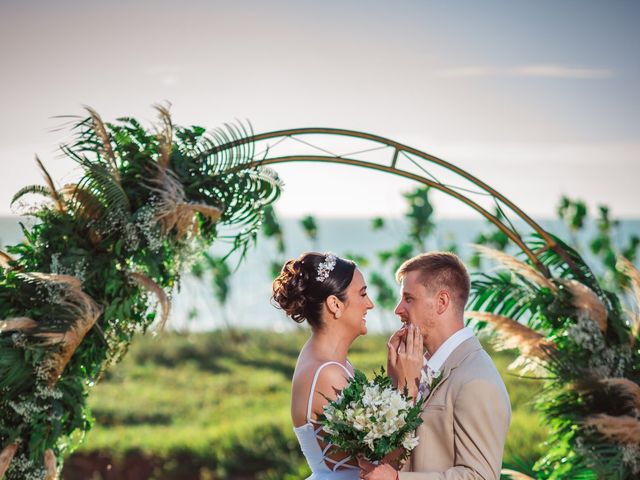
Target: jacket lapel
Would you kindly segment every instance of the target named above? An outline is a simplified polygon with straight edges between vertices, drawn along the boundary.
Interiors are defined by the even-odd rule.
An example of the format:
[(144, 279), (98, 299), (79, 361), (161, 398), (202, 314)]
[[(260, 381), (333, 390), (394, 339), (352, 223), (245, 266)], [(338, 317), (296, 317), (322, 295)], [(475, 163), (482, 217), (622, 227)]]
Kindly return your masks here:
[(422, 407), (423, 410), (437, 391), (445, 382), (454, 370), (472, 353), (483, 348), (478, 340), (475, 336), (466, 340), (457, 347), (444, 362), (442, 372), (442, 377), (435, 386), (429, 393)]

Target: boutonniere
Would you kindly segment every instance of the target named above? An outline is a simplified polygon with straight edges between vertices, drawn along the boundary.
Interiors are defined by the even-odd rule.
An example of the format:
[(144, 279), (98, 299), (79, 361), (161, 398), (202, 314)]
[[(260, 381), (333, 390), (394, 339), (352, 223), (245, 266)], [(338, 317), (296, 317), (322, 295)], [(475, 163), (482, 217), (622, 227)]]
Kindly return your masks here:
[(426, 390), (427, 396), (431, 396), (430, 395), (438, 384), (439, 384), (443, 377), (443, 376), (442, 372), (439, 372), (431, 378), (427, 383), (427, 387)]

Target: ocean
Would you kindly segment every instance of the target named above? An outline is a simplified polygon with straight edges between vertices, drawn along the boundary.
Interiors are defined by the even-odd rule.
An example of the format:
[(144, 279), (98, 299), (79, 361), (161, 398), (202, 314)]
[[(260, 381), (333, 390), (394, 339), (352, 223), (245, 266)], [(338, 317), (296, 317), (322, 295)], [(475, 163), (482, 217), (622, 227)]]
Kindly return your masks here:
[[(385, 228), (376, 232), (371, 230), (371, 218), (317, 218), (318, 228), (318, 237), (314, 242), (307, 237), (298, 219), (286, 218), (281, 220), (285, 235), (286, 251), (284, 257), (278, 256), (274, 241), (260, 237), (256, 245), (250, 249), (245, 260), (239, 265), (232, 278), (229, 298), (225, 305), (220, 305), (215, 299), (208, 281), (198, 279), (188, 273), (182, 276), (180, 290), (172, 292), (172, 308), (167, 328), (183, 331), (203, 331), (231, 326), (284, 331), (300, 327), (270, 303), (272, 277), (270, 270), (271, 262), (296, 257), (306, 251), (333, 252), (338, 255), (353, 253), (367, 257), (371, 261), (370, 266), (362, 269), (365, 279), (372, 270), (382, 271), (374, 252), (395, 247), (406, 238), (408, 227), (403, 218), (387, 219)], [(459, 253), (464, 261), (471, 253), (470, 245), (479, 233), (492, 230), (484, 220), (442, 219), (436, 222), (436, 227), (426, 246), (427, 250), (445, 249), (453, 243), (459, 246)], [(367, 325), (371, 332), (388, 332), (397, 327), (398, 321), (393, 313), (375, 307), (367, 316)], [(14, 244), (22, 239), (18, 217), (0, 217), (0, 245)], [(640, 236), (640, 220), (621, 220), (615, 239), (619, 241), (626, 239), (632, 234)], [(569, 231), (559, 220), (543, 220), (538, 221), (548, 231), (568, 240)], [(595, 225), (591, 225), (576, 239), (582, 244), (586, 243), (595, 229)], [(220, 253), (227, 246), (220, 244), (212, 246), (212, 253)], [(388, 271), (388, 278), (392, 281), (392, 274)]]

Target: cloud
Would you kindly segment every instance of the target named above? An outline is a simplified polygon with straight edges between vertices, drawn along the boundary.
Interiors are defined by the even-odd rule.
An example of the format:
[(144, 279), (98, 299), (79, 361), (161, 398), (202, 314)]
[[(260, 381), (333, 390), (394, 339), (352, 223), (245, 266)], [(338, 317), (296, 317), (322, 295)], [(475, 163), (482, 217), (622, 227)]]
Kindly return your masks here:
[(614, 74), (612, 70), (604, 68), (587, 68), (548, 64), (531, 64), (518, 66), (502, 67), (480, 66), (467, 66), (440, 70), (436, 73), (441, 77), (458, 78), (483, 77), (540, 78), (573, 79), (597, 79), (610, 78)]
[(163, 86), (167, 87), (171, 87), (177, 84), (180, 78), (179, 74), (183, 72), (184, 68), (179, 65), (156, 65), (150, 67), (146, 70), (146, 74), (157, 78)]

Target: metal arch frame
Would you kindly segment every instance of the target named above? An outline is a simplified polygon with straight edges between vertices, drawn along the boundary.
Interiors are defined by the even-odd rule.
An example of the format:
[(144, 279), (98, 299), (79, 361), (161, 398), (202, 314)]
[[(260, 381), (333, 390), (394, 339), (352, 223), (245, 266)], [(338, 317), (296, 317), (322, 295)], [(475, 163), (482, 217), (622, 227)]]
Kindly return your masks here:
[(552, 276), (549, 270), (539, 259), (540, 251), (534, 252), (525, 243), (517, 231), (468, 197), (444, 184), (396, 167), (399, 154), (405, 152), (416, 156), (424, 160), (438, 165), (461, 176), (503, 204), (524, 221), (546, 242), (547, 248), (556, 251), (574, 269), (574, 264), (566, 251), (537, 223), (512, 202), (488, 185), (459, 167), (435, 156), (387, 138), (372, 134), (352, 130), (331, 128), (316, 128), (312, 127), (282, 130), (252, 135), (213, 148), (209, 153), (214, 154), (218, 151), (242, 144), (280, 138), (294, 138), (300, 135), (334, 135), (369, 140), (394, 149), (390, 165), (386, 165), (335, 155), (291, 155), (255, 160), (241, 168), (264, 166), (280, 163), (295, 162), (316, 162), (333, 163), (357, 166), (390, 173), (414, 180), (439, 190), (461, 201), (475, 210), (497, 227), (522, 250), (536, 267), (547, 277)]

